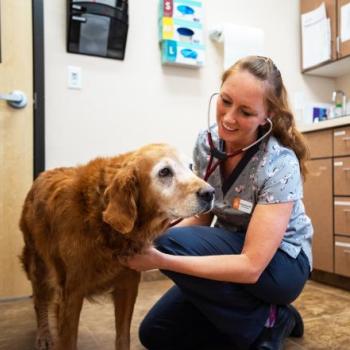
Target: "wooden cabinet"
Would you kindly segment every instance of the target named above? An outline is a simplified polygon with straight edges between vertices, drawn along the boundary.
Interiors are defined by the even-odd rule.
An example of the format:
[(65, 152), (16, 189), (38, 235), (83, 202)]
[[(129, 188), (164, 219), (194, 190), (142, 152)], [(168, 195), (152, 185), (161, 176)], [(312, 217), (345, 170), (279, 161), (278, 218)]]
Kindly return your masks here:
[(335, 234), (343, 235), (345, 236), (349, 236), (350, 238), (350, 197), (335, 197), (334, 202), (334, 230)]
[(333, 187), (332, 170), (332, 161), (330, 157), (326, 159), (322, 159), (310, 160), (308, 164), (309, 173), (304, 186), (304, 203), (307, 215), (311, 218), (314, 229), (313, 246), (313, 267), (323, 271), (334, 272), (333, 263), (333, 204), (332, 185)]
[[(306, 66), (301, 61), (302, 72), (306, 74), (313, 75), (331, 77), (338, 77), (348, 73), (350, 64), (350, 38), (342, 36), (342, 29), (346, 25), (341, 21), (347, 21), (348, 13), (344, 11), (350, 3), (350, 0), (300, 0), (300, 11), (301, 15), (317, 9), (324, 3), (326, 11), (326, 15), (330, 22), (330, 38), (331, 54), (329, 59), (309, 67), (302, 68)], [(301, 37), (302, 46), (303, 48), (303, 38)]]
[(337, 195), (350, 195), (350, 157), (341, 157), (339, 158), (334, 158), (334, 180), (335, 178), (334, 187), (334, 194)]
[(349, 22), (345, 23), (342, 23), (342, 21), (349, 21), (349, 16), (348, 12), (344, 13), (342, 13), (345, 9), (345, 5), (348, 9), (348, 6), (350, 6), (350, 0), (337, 0), (338, 7), (337, 8), (337, 12), (338, 24), (337, 28), (338, 38), (338, 58), (342, 58), (350, 55), (350, 38), (348, 37), (344, 38), (346, 39), (345, 41), (342, 37), (342, 26), (349, 25)]
[(327, 129), (328, 130), (324, 130), (316, 132), (308, 133), (304, 135), (306, 138), (308, 143), (310, 154), (311, 159), (319, 158), (332, 157), (333, 153), (332, 149), (333, 137), (331, 130)]
[(335, 273), (336, 273), (343, 276), (350, 277), (350, 238), (338, 236), (335, 236)]
[(313, 250), (314, 260), (314, 269), (350, 278), (350, 126), (345, 126), (310, 132), (304, 134), (309, 146), (311, 158), (308, 163), (309, 173), (304, 186), (304, 200), (306, 211), (312, 221), (314, 228)]
[(334, 156), (340, 156), (349, 155), (350, 153), (350, 127), (345, 127), (341, 128), (338, 128), (334, 130)]

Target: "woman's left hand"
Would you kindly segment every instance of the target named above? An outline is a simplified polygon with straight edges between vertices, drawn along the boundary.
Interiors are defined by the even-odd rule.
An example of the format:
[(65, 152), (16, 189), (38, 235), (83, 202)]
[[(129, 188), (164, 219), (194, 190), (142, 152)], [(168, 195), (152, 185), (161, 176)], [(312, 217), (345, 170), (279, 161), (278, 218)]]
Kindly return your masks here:
[(161, 263), (164, 259), (165, 254), (164, 254), (153, 247), (149, 247), (141, 254), (137, 254), (127, 259), (126, 260), (126, 261), (122, 263), (124, 264), (130, 268), (139, 271), (139, 272), (148, 270), (161, 268)]

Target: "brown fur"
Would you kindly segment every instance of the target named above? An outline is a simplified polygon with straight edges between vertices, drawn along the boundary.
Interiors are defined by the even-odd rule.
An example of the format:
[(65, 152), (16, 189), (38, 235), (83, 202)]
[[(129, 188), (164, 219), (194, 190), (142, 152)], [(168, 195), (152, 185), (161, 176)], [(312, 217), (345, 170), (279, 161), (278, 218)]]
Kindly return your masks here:
[[(24, 267), (33, 288), (33, 298), (38, 326), (36, 346), (40, 349), (76, 350), (79, 316), (84, 298), (112, 290), (113, 301), (115, 305), (116, 328), (117, 334), (116, 349), (129, 349), (129, 330), (140, 274), (121, 265), (118, 258), (128, 256), (140, 252), (154, 240), (169, 224), (169, 214), (161, 207), (166, 204), (154, 190), (151, 184), (150, 172), (156, 162), (164, 156), (175, 156), (173, 150), (164, 145), (150, 145), (137, 151), (111, 158), (99, 158), (83, 166), (67, 168), (59, 168), (45, 172), (37, 178), (28, 194), (24, 204), (20, 227), (24, 235), (25, 245), (21, 258)], [(57, 321), (57, 339), (53, 343), (48, 324), (48, 306), (54, 302)], [(202, 180), (194, 177), (187, 186), (179, 184), (180, 192), (192, 191), (197, 192), (206, 186)]]

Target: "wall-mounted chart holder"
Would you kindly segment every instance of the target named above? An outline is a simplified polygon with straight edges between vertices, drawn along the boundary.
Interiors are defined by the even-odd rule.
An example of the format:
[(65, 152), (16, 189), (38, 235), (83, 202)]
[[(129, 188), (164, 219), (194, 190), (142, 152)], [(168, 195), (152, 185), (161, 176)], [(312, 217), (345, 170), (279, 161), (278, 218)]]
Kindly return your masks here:
[(67, 15), (68, 22), (67, 43), (67, 51), (73, 53), (89, 55), (124, 60), (128, 28), (128, 0), (92, 0), (88, 1), (74, 0), (68, 0)]

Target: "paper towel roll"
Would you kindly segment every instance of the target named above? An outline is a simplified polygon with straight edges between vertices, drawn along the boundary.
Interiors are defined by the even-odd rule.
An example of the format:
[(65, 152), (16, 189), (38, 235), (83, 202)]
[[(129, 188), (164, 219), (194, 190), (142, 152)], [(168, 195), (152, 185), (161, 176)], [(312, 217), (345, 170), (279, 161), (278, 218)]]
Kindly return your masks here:
[(209, 30), (209, 37), (213, 40), (224, 44), (224, 69), (227, 69), (239, 59), (249, 55), (265, 55), (264, 44), (264, 33), (262, 29), (258, 28), (238, 25), (230, 23), (221, 23)]

